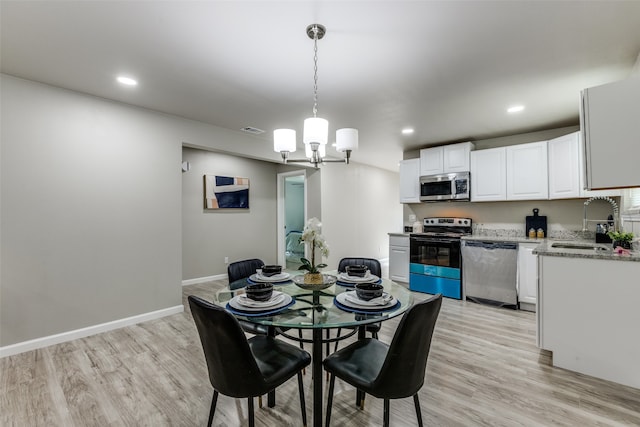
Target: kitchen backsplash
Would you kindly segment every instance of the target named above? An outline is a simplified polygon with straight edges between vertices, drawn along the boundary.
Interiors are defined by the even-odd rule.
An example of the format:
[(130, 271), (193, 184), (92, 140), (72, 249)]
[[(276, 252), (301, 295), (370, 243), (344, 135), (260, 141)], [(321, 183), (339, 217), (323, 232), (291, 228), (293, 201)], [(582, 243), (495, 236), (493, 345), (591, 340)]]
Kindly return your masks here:
[[(473, 223), (473, 235), (491, 237), (526, 237), (526, 232), (524, 224), (520, 223), (492, 223), (488, 224), (482, 223)], [(548, 225), (547, 238), (562, 240), (587, 239), (595, 239), (595, 233), (591, 231), (583, 232), (580, 230), (571, 230), (566, 228), (560, 224), (554, 224), (552, 223)]]

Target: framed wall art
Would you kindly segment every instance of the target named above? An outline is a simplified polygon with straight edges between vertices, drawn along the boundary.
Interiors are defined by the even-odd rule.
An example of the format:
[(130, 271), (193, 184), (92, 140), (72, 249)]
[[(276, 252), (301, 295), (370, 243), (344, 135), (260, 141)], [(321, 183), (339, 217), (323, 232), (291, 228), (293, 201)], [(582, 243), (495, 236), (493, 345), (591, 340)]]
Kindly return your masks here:
[(249, 209), (249, 178), (219, 176), (217, 175), (204, 175), (205, 201), (205, 209)]

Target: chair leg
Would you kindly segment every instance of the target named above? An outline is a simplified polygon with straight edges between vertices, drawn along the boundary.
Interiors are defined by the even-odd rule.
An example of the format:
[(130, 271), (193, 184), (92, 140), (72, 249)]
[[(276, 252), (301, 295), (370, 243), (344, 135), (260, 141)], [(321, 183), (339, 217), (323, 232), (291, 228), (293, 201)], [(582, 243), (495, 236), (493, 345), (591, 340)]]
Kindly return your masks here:
[(259, 396), (258, 397), (258, 402), (259, 408), (262, 408), (263, 404), (262, 395), (261, 395)]
[(383, 426), (385, 427), (389, 427), (389, 423), (390, 413), (389, 415), (390, 410), (389, 405), (390, 407), (390, 400), (388, 399), (384, 399), (384, 411)]
[(218, 394), (217, 390), (214, 390), (209, 416), (208, 423), (208, 427), (210, 427), (212, 424), (213, 419), (216, 407), (217, 400), (218, 396)]
[(334, 352), (336, 352), (338, 348), (338, 345), (339, 341), (337, 339), (338, 338), (341, 336), (341, 328), (339, 328), (337, 329), (336, 338), (336, 340), (334, 348)]
[(249, 427), (255, 427), (254, 412), (254, 406), (253, 397), (249, 397), (248, 400), (248, 411), (249, 423)]
[(298, 383), (300, 399), (301, 410), (303, 422), (303, 427), (306, 427), (307, 425), (306, 407), (304, 395), (304, 390), (302, 377), (302, 373), (300, 372), (299, 371), (297, 375), (298, 379)]
[(423, 423), (421, 413), (421, 409), (418, 394), (416, 393), (413, 397), (415, 406), (417, 419), (419, 427), (423, 427)]
[(329, 427), (330, 425), (330, 421), (332, 405), (334, 389), (335, 381), (335, 376), (333, 373), (330, 377), (330, 380), (328, 392), (328, 398), (327, 403), (326, 418), (325, 427)]

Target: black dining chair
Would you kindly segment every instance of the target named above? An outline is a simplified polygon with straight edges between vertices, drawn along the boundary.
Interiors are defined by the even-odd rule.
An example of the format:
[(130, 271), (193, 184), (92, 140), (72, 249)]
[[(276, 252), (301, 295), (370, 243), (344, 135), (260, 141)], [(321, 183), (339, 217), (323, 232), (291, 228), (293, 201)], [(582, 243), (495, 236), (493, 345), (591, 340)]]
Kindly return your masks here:
[[(352, 265), (366, 265), (371, 273), (372, 274), (381, 277), (382, 271), (380, 262), (377, 259), (369, 258), (347, 257), (341, 259), (338, 265), (338, 272), (342, 273), (346, 272), (346, 267)], [(365, 326), (366, 332), (370, 332), (373, 338), (378, 339), (378, 334), (381, 328), (381, 322), (377, 323), (369, 324)], [(336, 334), (336, 340), (341, 336), (341, 329), (339, 328)], [(334, 351), (337, 351), (339, 341), (335, 341)], [(327, 356), (329, 352), (327, 348)]]
[(200, 337), (208, 369), (209, 378), (214, 390), (208, 422), (209, 427), (212, 423), (219, 393), (236, 398), (248, 398), (248, 409), (249, 427), (255, 427), (253, 397), (260, 396), (273, 390), (297, 374), (303, 423), (306, 426), (306, 412), (302, 376), (302, 370), (311, 363), (311, 357), (309, 353), (292, 345), (268, 336), (257, 336), (247, 339), (236, 318), (224, 309), (195, 296), (189, 296), (188, 299), (192, 315)]
[(228, 275), (229, 287), (232, 290), (236, 290), (244, 287), (244, 284), (240, 285), (232, 283), (241, 279), (245, 279), (256, 273), (256, 270), (261, 268), (264, 264), (262, 260), (254, 258), (255, 259), (250, 259), (233, 262), (228, 265), (227, 271)]
[[(335, 381), (337, 377), (354, 386), (360, 392), (367, 393), (384, 400), (384, 413), (383, 426), (389, 426), (389, 400), (413, 396), (418, 425), (423, 426), (418, 393), (424, 383), (427, 360), (434, 330), (442, 302), (442, 295), (438, 294), (429, 299), (415, 304), (405, 313), (400, 321), (390, 345), (371, 338), (357, 341), (330, 355), (323, 361), (324, 369), (330, 373), (330, 379), (326, 417), (326, 426), (329, 427)], [(364, 398), (363, 395), (357, 403), (362, 404)]]
[[(262, 260), (254, 258), (255, 259), (250, 259), (233, 262), (229, 264), (227, 269), (228, 275), (229, 289), (233, 291), (240, 289), (246, 285), (246, 283), (240, 284), (235, 284), (233, 283), (239, 280), (248, 278), (252, 275), (255, 274), (257, 269), (261, 268), (264, 264)], [(258, 335), (268, 335), (270, 331), (268, 326), (263, 325), (243, 320), (239, 320), (240, 325), (245, 332)]]
[[(241, 285), (233, 283), (241, 279), (245, 279), (256, 273), (256, 269), (260, 268), (265, 264), (262, 260), (255, 258), (233, 262), (228, 267), (228, 277), (229, 287), (232, 291), (240, 289), (245, 286), (245, 282)], [(268, 326), (251, 322), (244, 320), (238, 320), (243, 330), (248, 333), (258, 335), (277, 335), (279, 331), (284, 331), (289, 330), (286, 328), (274, 328), (271, 330)], [(300, 328), (298, 332), (300, 348), (303, 348), (302, 340), (303, 340), (302, 330)]]

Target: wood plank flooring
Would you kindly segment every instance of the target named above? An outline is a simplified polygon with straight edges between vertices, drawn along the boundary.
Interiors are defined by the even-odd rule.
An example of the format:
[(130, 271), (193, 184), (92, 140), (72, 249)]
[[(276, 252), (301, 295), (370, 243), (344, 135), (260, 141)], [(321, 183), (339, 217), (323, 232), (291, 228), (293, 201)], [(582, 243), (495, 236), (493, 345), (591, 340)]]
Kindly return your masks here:
[[(0, 359), (0, 426), (206, 426), (212, 392), (198, 335), (185, 299), (192, 294), (210, 299), (216, 290), (226, 286), (225, 280), (183, 287), (184, 313), (21, 354)], [(425, 384), (420, 393), (424, 421), (426, 426), (640, 426), (640, 390), (551, 367), (549, 354), (535, 347), (535, 314), (445, 299), (433, 339)], [(377, 426), (382, 424), (382, 401), (367, 395), (365, 411), (354, 408), (354, 389), (337, 380), (332, 415), (333, 426)], [(256, 426), (301, 426), (296, 378), (278, 389), (276, 408), (256, 408)], [(220, 396), (214, 426), (246, 426), (247, 401)], [(412, 427), (416, 422), (412, 398), (391, 401), (391, 425)], [(379, 339), (389, 342), (397, 324), (396, 319), (384, 323)], [(311, 376), (308, 369), (304, 379), (308, 414), (311, 420)]]

